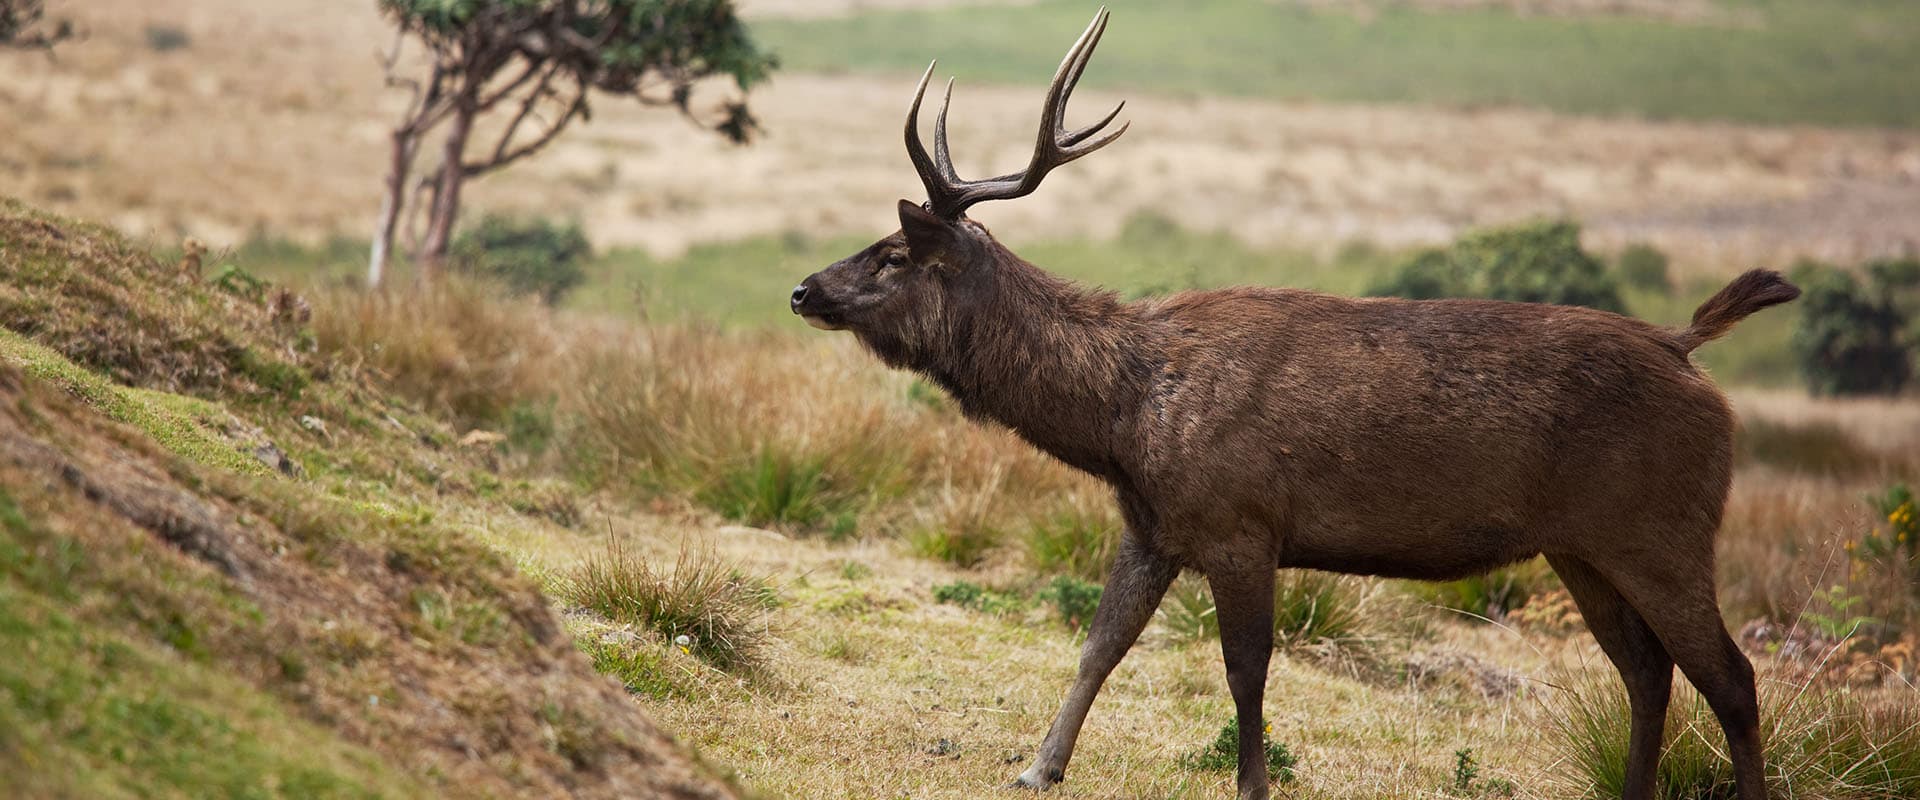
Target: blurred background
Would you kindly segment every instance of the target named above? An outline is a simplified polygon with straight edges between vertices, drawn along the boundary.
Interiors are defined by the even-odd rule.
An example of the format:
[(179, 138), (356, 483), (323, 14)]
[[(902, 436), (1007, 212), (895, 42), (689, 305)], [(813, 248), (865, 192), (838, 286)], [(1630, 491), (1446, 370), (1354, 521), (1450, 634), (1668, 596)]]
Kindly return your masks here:
[[(924, 197), (901, 142), (905, 112), (921, 70), (958, 77), (950, 127), (959, 172), (984, 177), (1025, 165), (1047, 80), (1098, 5), (1084, 0), (541, 0), (0, 0), (0, 107), (0, 357), (46, 408), (75, 402), (151, 434), (185, 491), (237, 512), (259, 586), (310, 567), (278, 600), (125, 546), (147, 530), (98, 524), (26, 466), (0, 461), (0, 596), (39, 615), (0, 630), (0, 649), (39, 648), (0, 710), (0, 762), (24, 751), (48, 796), (90, 796), (103, 785), (197, 793), (231, 766), (236, 787), (261, 783), (249, 769), (330, 770), (293, 745), (284, 763), (223, 744), (235, 730), (311, 735), (164, 676), (240, 676), (248, 699), (363, 746), (403, 795), (525, 794), (622, 784), (621, 737), (654, 728), (577, 700), (613, 674), (646, 711), (767, 796), (976, 797), (1031, 752), (1071, 671), (1120, 524), (1103, 487), (958, 414), (931, 384), (884, 369), (845, 338), (809, 331), (785, 306), (798, 279), (896, 229), (895, 199)], [(1920, 535), (1911, 484), (1920, 473), (1920, 2), (1881, 0), (1121, 0), (1069, 113), (1081, 125), (1125, 99), (1126, 137), (1053, 175), (1035, 195), (971, 212), (1013, 250), (1042, 267), (1134, 297), (1240, 283), (1412, 297), (1469, 296), (1589, 305), (1674, 325), (1743, 269), (1781, 268), (1807, 291), (1696, 354), (1739, 409), (1738, 471), (1720, 542), (1721, 608), (1761, 671), (1776, 773), (1816, 797), (1907, 798), (1920, 791)], [(1442, 586), (1303, 573), (1281, 582), (1273, 733), (1302, 758), (1299, 797), (1617, 796), (1627, 709), (1565, 590), (1540, 560)], [(1229, 720), (1207, 587), (1185, 579), (1100, 703), (1066, 796), (1216, 796), (1232, 781), (1213, 733)], [(526, 52), (577, 43), (534, 35), (479, 82), (470, 129), (447, 101), (480, 9), (641, 8), (621, 45), (588, 48), (594, 91), (521, 69)], [(1716, 725), (1685, 693), (1666, 780), (1679, 798), (1728, 796)], [(178, 700), (220, 735), (174, 737), (160, 765), (125, 757), (118, 693)], [(543, 658), (578, 667), (587, 683), (534, 688), (516, 671)], [(373, 597), (339, 627), (285, 598)], [(514, 626), (537, 617), (585, 653), (525, 645)], [(111, 674), (94, 635), (142, 658)], [(385, 220), (393, 233), (382, 270), (369, 269)], [(46, 622), (77, 607), (83, 634)]]

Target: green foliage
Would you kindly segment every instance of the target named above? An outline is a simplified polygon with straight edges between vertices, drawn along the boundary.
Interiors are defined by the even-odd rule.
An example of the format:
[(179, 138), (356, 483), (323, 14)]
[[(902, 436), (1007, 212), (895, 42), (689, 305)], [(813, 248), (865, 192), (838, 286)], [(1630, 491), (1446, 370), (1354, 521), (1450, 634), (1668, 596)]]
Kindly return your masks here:
[(475, 275), (499, 282), (515, 294), (535, 295), (552, 305), (586, 279), (583, 261), (591, 255), (591, 247), (578, 223), (559, 224), (546, 219), (513, 217), (489, 214), (458, 236), (451, 246), (453, 263)]
[[(1852, 594), (1844, 586), (1835, 584), (1824, 590), (1814, 592), (1809, 601), (1810, 607), (1801, 613), (1800, 619), (1831, 641), (1844, 641), (1875, 621), (1872, 617), (1850, 613), (1854, 608), (1864, 603), (1865, 598)], [(1818, 611), (1812, 606), (1815, 602), (1826, 611)]]
[[(498, 71), (512, 63), (512, 55), (531, 57), (532, 50), (519, 46), (519, 40), (534, 31), (565, 29), (578, 35), (579, 49), (564, 45), (558, 37), (548, 37), (539, 59), (560, 69), (567, 80), (554, 82), (625, 95), (641, 95), (644, 86), (657, 99), (659, 83), (669, 84), (666, 100), (685, 109), (694, 83), (710, 77), (728, 77), (742, 91), (766, 80), (777, 61), (757, 48), (729, 0), (380, 0), (380, 9), (404, 31), (420, 38), (429, 48), (457, 62), (467, 58)], [(743, 102), (727, 102), (713, 128), (734, 141), (745, 141), (756, 127)]]
[(1479, 773), (1479, 768), (1471, 748), (1463, 748), (1455, 751), (1455, 762), (1452, 787), (1456, 792), (1466, 792), (1471, 788)]
[(766, 638), (763, 619), (765, 606), (752, 582), (740, 579), (738, 571), (714, 559), (682, 551), (671, 572), (659, 572), (612, 540), (606, 552), (585, 562), (561, 590), (567, 600), (616, 622), (639, 625), (673, 641), (682, 636), (690, 653), (723, 670), (752, 674), (764, 665)]
[[(1515, 12), (1509, 2), (1443, 10), (1424, 2), (1333, 3), (1113, 0), (1114, 24), (1086, 76), (1085, 85), (1188, 96), (1222, 93), (1249, 97), (1482, 108), (1532, 105), (1570, 113), (1667, 119), (1720, 119), (1756, 122), (1911, 127), (1920, 123), (1920, 51), (1899, 33), (1920, 29), (1920, 5), (1882, 0), (1705, 3), (1728, 18), (1703, 24), (1670, 24), (1634, 14), (1576, 16)], [(938, 31), (941, 71), (977, 84), (1041, 85), (1052, 73), (1064, 43), (1085, 25), (1092, 9), (1085, 3), (1050, 0), (981, 12), (967, 4), (805, 19), (756, 21), (755, 30), (797, 71), (917, 75), (928, 58), (927, 31)]]
[(1912, 378), (1916, 353), (1920, 348), (1920, 334), (1911, 328), (1911, 312), (1920, 306), (1912, 295), (1920, 285), (1920, 261), (1885, 261), (1867, 265), (1865, 284), (1850, 272), (1803, 263), (1795, 272), (1802, 280), (1803, 296), (1799, 299), (1800, 323), (1791, 343), (1807, 386), (1818, 394), (1897, 394)]
[(1578, 224), (1568, 221), (1548, 221), (1465, 233), (1449, 248), (1424, 251), (1399, 267), (1387, 280), (1371, 288), (1368, 294), (1416, 299), (1463, 297), (1582, 306), (1621, 313), (1626, 310), (1613, 279), (1601, 262), (1580, 247)]
[(1643, 291), (1668, 292), (1673, 289), (1669, 273), (1669, 260), (1665, 253), (1649, 244), (1635, 243), (1624, 248), (1618, 257), (1615, 268), (1622, 283), (1629, 287)]
[(986, 613), (997, 614), (1018, 610), (1025, 606), (1016, 596), (986, 588), (973, 582), (961, 580), (935, 586), (932, 593), (936, 602), (955, 605)]
[[(1238, 719), (1223, 726), (1212, 741), (1198, 750), (1181, 756), (1181, 765), (1189, 769), (1211, 771), (1233, 771), (1238, 767)], [(1296, 779), (1297, 760), (1284, 743), (1271, 739), (1271, 725), (1268, 725), (1262, 736), (1265, 756), (1269, 772), (1269, 781), (1276, 783), (1290, 783)]]
[(1041, 601), (1054, 605), (1062, 622), (1077, 632), (1090, 625), (1104, 588), (1099, 584), (1084, 581), (1068, 576), (1058, 576), (1040, 592), (1038, 597)]
[(1880, 561), (1920, 566), (1920, 506), (1916, 506), (1915, 494), (1906, 484), (1898, 484), (1888, 488), (1885, 492), (1868, 498), (1869, 503), (1885, 522), (1884, 526), (1878, 524), (1863, 536), (1857, 544), (1849, 543), (1848, 547), (1855, 559)]

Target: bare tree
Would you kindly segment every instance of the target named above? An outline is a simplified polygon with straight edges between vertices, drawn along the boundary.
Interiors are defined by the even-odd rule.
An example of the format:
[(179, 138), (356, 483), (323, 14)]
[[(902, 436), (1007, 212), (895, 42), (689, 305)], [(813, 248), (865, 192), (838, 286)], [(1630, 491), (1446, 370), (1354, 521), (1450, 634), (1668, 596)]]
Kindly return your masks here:
[[(384, 197), (370, 253), (369, 285), (380, 285), (400, 221), (409, 203), (409, 183), (417, 154), (429, 134), (441, 133), (441, 162), (418, 186), (427, 206), (427, 227), (415, 254), (428, 277), (445, 257), (459, 212), (464, 181), (496, 171), (544, 148), (574, 122), (591, 118), (590, 95), (596, 91), (648, 105), (672, 108), (734, 142), (745, 143), (757, 129), (743, 95), (769, 75), (776, 62), (756, 48), (729, 0), (380, 0), (382, 10), (399, 28), (394, 47), (384, 56), (388, 83), (412, 92), (401, 123), (392, 131)], [(698, 112), (692, 102), (695, 84), (716, 75), (730, 78), (740, 95), (724, 100), (712, 113)], [(411, 41), (425, 48), (427, 59), (424, 76), (404, 75), (403, 47)], [(489, 141), (475, 142), (479, 120), (497, 112), (503, 121)]]

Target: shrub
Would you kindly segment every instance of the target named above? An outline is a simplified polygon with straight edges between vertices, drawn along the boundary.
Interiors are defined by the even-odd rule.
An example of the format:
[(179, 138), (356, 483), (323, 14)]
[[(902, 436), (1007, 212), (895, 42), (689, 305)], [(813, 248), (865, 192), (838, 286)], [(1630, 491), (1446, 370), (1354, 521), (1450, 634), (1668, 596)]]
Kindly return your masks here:
[(1914, 332), (1907, 329), (1909, 320), (1896, 295), (1912, 287), (1906, 262), (1884, 262), (1868, 266), (1869, 282), (1865, 284), (1849, 272), (1803, 264), (1796, 273), (1804, 276), (1803, 296), (1799, 299), (1800, 321), (1792, 340), (1792, 348), (1810, 390), (1818, 394), (1896, 394), (1911, 380), (1916, 347)]
[[(1181, 759), (1182, 765), (1190, 769), (1210, 771), (1228, 771), (1238, 769), (1238, 737), (1237, 719), (1222, 727), (1214, 739), (1201, 749), (1185, 755)], [(1263, 734), (1264, 751), (1269, 771), (1269, 780), (1276, 783), (1289, 783), (1295, 780), (1297, 760), (1284, 743), (1274, 741), (1271, 737), (1271, 723)]]
[(982, 612), (996, 614), (1019, 609), (1023, 604), (1014, 596), (989, 589), (975, 583), (963, 580), (935, 586), (932, 593), (936, 602), (955, 605)]
[(671, 572), (659, 572), (647, 563), (627, 552), (615, 539), (604, 554), (588, 559), (563, 587), (563, 595), (570, 602), (613, 620), (650, 629), (671, 641), (683, 636), (690, 653), (722, 670), (752, 674), (764, 667), (764, 651), (767, 639), (763, 619), (765, 608), (755, 583), (741, 579), (739, 571), (713, 558), (682, 550)]
[(517, 294), (535, 294), (549, 304), (557, 303), (564, 295), (586, 279), (583, 262), (591, 253), (591, 246), (577, 223), (558, 224), (544, 219), (520, 218), (488, 214), (457, 238), (451, 246), (452, 264), (473, 274), (500, 282)]
[(1910, 488), (1903, 483), (1888, 488), (1885, 493), (1868, 497), (1869, 503), (1885, 522), (1884, 526), (1878, 524), (1865, 535), (1857, 545), (1850, 545), (1856, 558), (1876, 560), (1920, 566), (1920, 509)]
[(1054, 605), (1062, 622), (1076, 631), (1084, 628), (1091, 623), (1103, 590), (1102, 585), (1064, 576), (1058, 576), (1039, 594), (1039, 600)]
[(1583, 306), (1615, 312), (1625, 311), (1613, 278), (1599, 261), (1580, 247), (1578, 224), (1565, 221), (1547, 221), (1511, 227), (1469, 232), (1447, 248), (1424, 251), (1394, 270), (1385, 281), (1369, 289), (1368, 294), (1421, 299), (1464, 297)]
[(1666, 293), (1673, 289), (1669, 273), (1669, 259), (1663, 252), (1652, 246), (1644, 243), (1635, 243), (1624, 248), (1618, 256), (1615, 269), (1621, 282), (1632, 288), (1647, 291)]

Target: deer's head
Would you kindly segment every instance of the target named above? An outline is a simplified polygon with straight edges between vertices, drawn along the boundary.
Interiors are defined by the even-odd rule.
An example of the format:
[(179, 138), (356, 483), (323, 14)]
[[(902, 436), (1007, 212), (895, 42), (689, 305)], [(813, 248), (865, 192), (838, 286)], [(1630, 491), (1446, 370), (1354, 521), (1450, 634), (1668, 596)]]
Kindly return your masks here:
[(950, 161), (945, 119), (952, 94), (951, 80), (937, 120), (933, 153), (930, 157), (918, 133), (918, 115), (933, 69), (931, 65), (919, 83), (907, 117), (905, 136), (907, 150), (930, 198), (924, 204), (899, 201), (900, 230), (804, 279), (793, 291), (789, 307), (816, 328), (850, 331), (883, 352), (923, 343), (971, 317), (977, 308), (992, 302), (1006, 282), (1005, 268), (1011, 257), (985, 228), (965, 217), (967, 209), (978, 202), (1022, 197), (1036, 190), (1048, 171), (1108, 145), (1125, 132), (1127, 126), (1102, 134), (1124, 106), (1124, 102), (1097, 123), (1069, 132), (1063, 123), (1066, 104), (1106, 26), (1109, 13), (1103, 8), (1069, 51), (1053, 78), (1042, 112), (1036, 149), (1027, 168), (1022, 172), (980, 180), (961, 180)]

